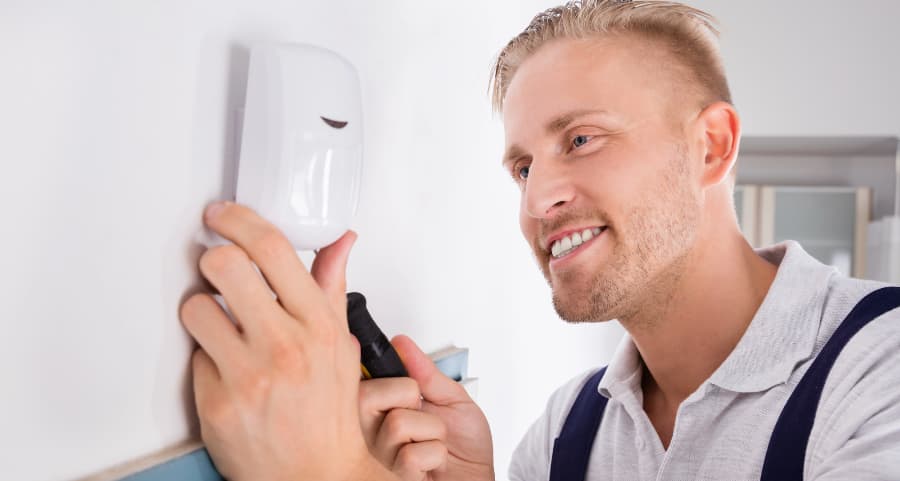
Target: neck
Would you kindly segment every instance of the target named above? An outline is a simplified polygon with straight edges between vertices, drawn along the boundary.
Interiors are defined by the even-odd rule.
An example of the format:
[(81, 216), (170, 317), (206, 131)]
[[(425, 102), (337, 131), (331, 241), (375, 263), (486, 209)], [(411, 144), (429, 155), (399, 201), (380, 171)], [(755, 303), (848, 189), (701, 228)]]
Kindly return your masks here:
[(667, 276), (668, 286), (648, 289), (660, 298), (643, 300), (641, 309), (633, 315), (620, 321), (632, 337), (643, 360), (645, 368), (642, 384), (645, 396), (651, 395), (661, 398), (665, 404), (676, 407), (701, 385), (722, 363), (736, 346), (762, 302), (775, 276), (777, 268), (758, 256), (736, 230), (726, 241), (718, 240), (714, 243), (700, 241), (675, 268), (678, 273)]

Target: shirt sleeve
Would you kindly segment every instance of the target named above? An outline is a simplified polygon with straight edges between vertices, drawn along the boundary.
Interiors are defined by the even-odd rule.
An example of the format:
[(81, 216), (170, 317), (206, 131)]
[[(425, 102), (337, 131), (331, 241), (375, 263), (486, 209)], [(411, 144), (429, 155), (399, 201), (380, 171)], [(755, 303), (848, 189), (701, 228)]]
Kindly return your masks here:
[(578, 392), (589, 376), (597, 370), (593, 369), (574, 378), (556, 390), (550, 398), (543, 413), (530, 427), (512, 454), (508, 475), (510, 481), (545, 481), (549, 480), (550, 465), (554, 441), (561, 430), (562, 424), (571, 407)]
[(508, 475), (510, 481), (543, 481), (549, 479), (550, 454), (547, 449), (550, 430), (549, 414), (547, 410), (532, 424), (512, 454)]
[(818, 481), (832, 481), (852, 479), (858, 481), (900, 479), (900, 309), (896, 309), (875, 320), (857, 334), (845, 348), (832, 370), (826, 383), (809, 443), (804, 477)]

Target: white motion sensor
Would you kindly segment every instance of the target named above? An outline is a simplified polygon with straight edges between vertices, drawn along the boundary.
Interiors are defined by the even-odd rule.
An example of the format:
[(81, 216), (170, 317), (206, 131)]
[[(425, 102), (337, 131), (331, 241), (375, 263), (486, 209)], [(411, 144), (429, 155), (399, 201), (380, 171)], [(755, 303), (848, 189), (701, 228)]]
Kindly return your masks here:
[(256, 47), (251, 52), (237, 183), (236, 202), (250, 207), (281, 230), (298, 250), (318, 249), (334, 242), (347, 230), (357, 207), (362, 163), (362, 130), (361, 97), (357, 73), (349, 62), (329, 50), (305, 44), (276, 44)]

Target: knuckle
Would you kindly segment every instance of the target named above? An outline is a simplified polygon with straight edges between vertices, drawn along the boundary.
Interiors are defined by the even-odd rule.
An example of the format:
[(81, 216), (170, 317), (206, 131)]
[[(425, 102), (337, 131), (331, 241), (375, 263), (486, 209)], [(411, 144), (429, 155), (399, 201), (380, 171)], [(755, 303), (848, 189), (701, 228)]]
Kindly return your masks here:
[(226, 245), (212, 247), (203, 253), (199, 261), (200, 269), (204, 274), (211, 273), (215, 274), (224, 272), (232, 265), (239, 262), (245, 262), (249, 259), (245, 251), (234, 244)]
[(433, 443), (431, 447), (433, 450), (434, 458), (433, 462), (437, 465), (443, 464), (448, 457), (449, 457), (449, 453), (448, 449), (444, 443), (440, 442), (441, 443)]
[(437, 420), (436, 429), (436, 438), (443, 441), (447, 439), (448, 433), (448, 429), (447, 425), (443, 421), (436, 417), (434, 418)]
[(394, 409), (387, 413), (383, 422), (382, 429), (385, 433), (386, 438), (392, 442), (395, 442), (404, 438), (405, 438), (408, 433), (408, 423), (406, 417), (402, 409)]
[(248, 370), (240, 379), (237, 383), (237, 394), (244, 404), (248, 406), (260, 406), (265, 400), (269, 398), (273, 382), (271, 375), (264, 371), (260, 370)]
[(296, 344), (282, 340), (272, 342), (270, 349), (271, 361), (274, 368), (281, 372), (297, 372), (305, 364), (303, 361), (303, 353)]
[(410, 406), (418, 406), (420, 399), (420, 395), (421, 395), (418, 383), (414, 379), (407, 377), (395, 378), (397, 381), (397, 388), (402, 390), (404, 395), (404, 400), (409, 403)]
[(405, 445), (398, 451), (395, 462), (395, 465), (404, 471), (415, 470), (417, 458), (413, 448), (412, 450), (412, 445)]
[(399, 449), (395, 460), (395, 466), (404, 472), (411, 473), (420, 472), (426, 469), (430, 465), (435, 465), (447, 457), (447, 448), (442, 444), (431, 444), (427, 446), (420, 444), (411, 443), (404, 446)]

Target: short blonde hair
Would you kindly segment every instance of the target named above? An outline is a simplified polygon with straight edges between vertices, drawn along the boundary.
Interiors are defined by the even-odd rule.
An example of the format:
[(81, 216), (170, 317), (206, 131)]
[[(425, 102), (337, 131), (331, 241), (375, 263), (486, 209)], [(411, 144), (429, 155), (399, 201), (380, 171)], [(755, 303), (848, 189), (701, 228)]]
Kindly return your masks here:
[(719, 52), (717, 20), (706, 12), (675, 2), (665, 1), (582, 0), (569, 2), (537, 14), (527, 28), (509, 42), (500, 53), (493, 68), (490, 88), (494, 110), (501, 112), (508, 87), (519, 66), (545, 43), (559, 38), (584, 39), (632, 34), (643, 37), (665, 47), (676, 61), (674, 65), (680, 78), (690, 83), (704, 106), (720, 100), (731, 103), (731, 96)]

